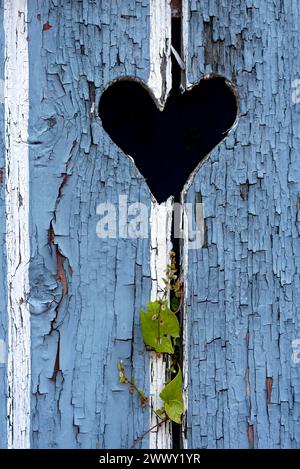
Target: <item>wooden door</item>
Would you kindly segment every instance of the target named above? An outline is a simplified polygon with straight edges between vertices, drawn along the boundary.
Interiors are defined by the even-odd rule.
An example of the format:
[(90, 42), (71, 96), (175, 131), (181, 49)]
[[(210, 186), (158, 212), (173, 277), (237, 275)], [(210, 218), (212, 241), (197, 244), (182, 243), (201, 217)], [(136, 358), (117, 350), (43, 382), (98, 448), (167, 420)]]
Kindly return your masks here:
[[(0, 286), (0, 395), (0, 446), (19, 448), (129, 448), (137, 438), (136, 447), (173, 447), (171, 424), (163, 425), (139, 439), (153, 424), (153, 415), (148, 407), (142, 409), (138, 401), (119, 380), (117, 366), (119, 359), (156, 406), (166, 367), (164, 359), (146, 350), (140, 331), (139, 311), (159, 290), (171, 245), (172, 200), (158, 205), (152, 197), (146, 182), (132, 160), (120, 150), (105, 131), (97, 110), (102, 94), (115, 80), (129, 78), (146, 84), (161, 109), (172, 86), (171, 47), (171, 3), (167, 0), (45, 0), (1, 0), (0, 23), (1, 84), (0, 129), (2, 148), (0, 159)], [(182, 83), (188, 90), (203, 77), (222, 76), (234, 91), (239, 107), (237, 122), (225, 139), (204, 159), (183, 190), (182, 199), (193, 207), (201, 203), (200, 228), (204, 236), (201, 248), (191, 248), (186, 217), (181, 260), (185, 294), (183, 320), (183, 364), (186, 413), (182, 427), (182, 445), (191, 448), (299, 448), (299, 301), (299, 196), (300, 192), (299, 135), (299, 2), (291, 0), (182, 1)], [(129, 237), (119, 219), (121, 211), (139, 201), (148, 211), (147, 236)], [(116, 208), (115, 236), (99, 238), (99, 219), (104, 215), (102, 204)]]

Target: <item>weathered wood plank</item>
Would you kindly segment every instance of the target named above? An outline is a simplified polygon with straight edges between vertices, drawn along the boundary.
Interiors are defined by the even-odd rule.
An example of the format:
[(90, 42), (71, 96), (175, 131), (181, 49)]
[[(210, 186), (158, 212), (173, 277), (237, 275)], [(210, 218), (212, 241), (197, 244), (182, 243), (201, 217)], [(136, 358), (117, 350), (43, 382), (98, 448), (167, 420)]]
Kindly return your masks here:
[(12, 2), (8, 0), (4, 2), (3, 20), (5, 36), (5, 74), (4, 89), (5, 101), (4, 106), (5, 116), (5, 226), (7, 309), (7, 389), (6, 393), (7, 399), (7, 448), (25, 448), (30, 446), (30, 372), (31, 365), (30, 354), (30, 314), (27, 299), (29, 288), (29, 182), (28, 139), (29, 89), (27, 23), (27, 0), (18, 0)]
[(0, 433), (0, 448), (5, 448), (7, 444), (6, 419), (7, 412), (6, 407), (6, 354), (7, 332), (7, 306), (6, 271), (5, 229), (5, 143), (5, 126), (4, 121), (5, 117), (4, 102), (4, 58), (5, 36), (3, 24), (3, 0), (0, 3), (0, 146), (1, 150), (0, 155), (0, 289), (1, 293), (0, 298), (0, 395), (2, 396), (0, 402), (0, 421), (2, 430)]
[(299, 213), (300, 169), (299, 157), (300, 151), (300, 105), (293, 105), (291, 83), (300, 75), (300, 2), (290, 0), (274, 1), (243, 0), (236, 2), (209, 0), (190, 0), (187, 4), (188, 33), (186, 47), (189, 83), (193, 83), (205, 74), (216, 73), (227, 77), (236, 86), (240, 99), (240, 113), (238, 126), (219, 147), (212, 152), (210, 158), (200, 169), (187, 195), (187, 200), (193, 203), (202, 196), (208, 244), (202, 249), (188, 252), (188, 280), (187, 337), (188, 389), (187, 446), (191, 448), (295, 448), (300, 446), (300, 366), (292, 361), (292, 340), (300, 337), (300, 266)]
[[(120, 195), (128, 195), (128, 203), (142, 201), (153, 213), (158, 207), (152, 204), (147, 186), (131, 161), (115, 147), (102, 129), (97, 113), (97, 103), (104, 88), (120, 76), (131, 76), (147, 82), (162, 105), (170, 83), (168, 12), (154, 0), (84, 1), (51, 1), (29, 0), (28, 5), (28, 24), (24, 19), (24, 7), (17, 16), (16, 2), (6, 2), (14, 8), (24, 45), (28, 28), (29, 66), (29, 137), (25, 136), (26, 98), (20, 105), (20, 89), (28, 90), (17, 85), (17, 71), (26, 62), (23, 49), (9, 54), (19, 65), (7, 69), (7, 136), (11, 134), (17, 147), (9, 146), (0, 126), (0, 135), (7, 149), (6, 162), (25, 165), (28, 142), (30, 147), (30, 225), (28, 234), (25, 212), (28, 207), (27, 178), (15, 171), (7, 186), (0, 181), (0, 280), (4, 293), (0, 298), (0, 394), (7, 395), (6, 344), (17, 347), (17, 364), (21, 362), (20, 350), (24, 350), (25, 368), (8, 375), (14, 388), (9, 397), (8, 409), (22, 407), (21, 413), (9, 411), (18, 431), (6, 435), (6, 401), (0, 403), (0, 446), (27, 446), (38, 447), (68, 447), (72, 448), (127, 447), (150, 425), (150, 416), (118, 381), (117, 362), (122, 358), (127, 369), (134, 369), (140, 387), (155, 394), (156, 375), (150, 386), (150, 371), (163, 369), (163, 363), (146, 355), (139, 328), (139, 309), (154, 293), (163, 269), (158, 257), (167, 253), (168, 241), (158, 250), (155, 237), (144, 239), (100, 239), (97, 235), (98, 203), (118, 204)], [(187, 193), (187, 202), (203, 201), (207, 241), (203, 249), (185, 252), (184, 262), (187, 275), (186, 339), (185, 360), (187, 376), (187, 447), (299, 447), (299, 365), (292, 361), (292, 340), (300, 337), (299, 222), (300, 169), (299, 162), (299, 105), (293, 105), (291, 84), (299, 75), (299, 4), (291, 0), (259, 2), (254, 0), (242, 0), (239, 4), (213, 0), (185, 2), (185, 53), (188, 66), (188, 84), (211, 72), (224, 75), (236, 86), (240, 99), (240, 114), (238, 126), (201, 167)], [(15, 232), (9, 236), (16, 219), (31, 240), (31, 261), (30, 265), (31, 357), (25, 345), (29, 343), (27, 304), (20, 301), (26, 294), (27, 251)], [(143, 447), (170, 444), (169, 435), (165, 433), (142, 440)], [(31, 425), (24, 425), (28, 410), (29, 357), (32, 363)], [(23, 314), (25, 335), (14, 335), (14, 320), (19, 321)], [(0, 54), (9, 45), (0, 29)], [(4, 154), (0, 154), (0, 171), (8, 172)], [(15, 203), (14, 181), (24, 203)], [(15, 247), (21, 252), (21, 265), (13, 255)], [(22, 112), (10, 115), (16, 101)], [(167, 69), (164, 84), (160, 60)], [(14, 274), (15, 266), (21, 273), (21, 284)], [(19, 141), (15, 129), (20, 125), (23, 132)], [(6, 295), (7, 279), (14, 295)], [(6, 248), (3, 236), (7, 231), (9, 241)], [(13, 99), (13, 88), (18, 89), (17, 99)], [(13, 364), (11, 353), (8, 362), (12, 372)], [(0, 62), (0, 80), (5, 68)], [(9, 301), (9, 321), (7, 317), (7, 297)]]
[[(127, 387), (118, 383), (117, 362), (122, 358), (129, 374), (133, 368), (142, 390), (149, 394), (150, 379), (149, 358), (142, 341), (139, 325), (139, 310), (150, 298), (152, 284), (150, 266), (150, 239), (99, 239), (95, 230), (100, 217), (96, 213), (98, 203), (118, 204), (120, 195), (128, 195), (128, 203), (141, 201), (148, 207), (150, 219), (151, 200), (148, 188), (130, 159), (117, 149), (102, 129), (97, 113), (97, 104), (103, 89), (120, 76), (133, 76), (147, 82), (150, 74), (150, 53), (149, 49), (150, 25), (148, 1), (43, 1), (33, 0), (28, 3), (29, 24), (30, 94), (31, 107), (29, 130), (30, 147), (31, 201), (30, 227), (32, 260), (30, 265), (32, 330), (32, 447), (106, 448), (130, 446), (135, 438), (150, 427), (149, 409), (142, 411), (137, 400), (130, 395)], [(148, 436), (141, 442), (145, 448), (150, 444)]]
[[(170, 197), (166, 202), (159, 204), (153, 201), (151, 213), (151, 272), (152, 282), (151, 301), (155, 301), (162, 296), (165, 286), (163, 280), (165, 277), (165, 271), (169, 261), (169, 253), (172, 248), (171, 240), (173, 209), (173, 201)], [(169, 366), (168, 358), (163, 354), (158, 354), (153, 351), (150, 354), (150, 369), (151, 375), (150, 386), (151, 404), (155, 410), (161, 408), (163, 404), (159, 395), (165, 384), (167, 373), (166, 371)], [(149, 444), (149, 448), (172, 448), (172, 431), (171, 423), (167, 422), (163, 427), (156, 428), (150, 433)], [(157, 418), (154, 411), (151, 416), (151, 429), (157, 425)]]

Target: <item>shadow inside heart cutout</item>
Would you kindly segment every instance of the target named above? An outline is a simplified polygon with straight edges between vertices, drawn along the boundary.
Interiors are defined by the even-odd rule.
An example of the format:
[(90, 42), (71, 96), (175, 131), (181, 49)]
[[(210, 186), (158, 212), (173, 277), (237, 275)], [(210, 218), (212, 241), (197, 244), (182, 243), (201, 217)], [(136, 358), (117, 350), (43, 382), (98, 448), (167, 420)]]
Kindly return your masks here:
[(237, 112), (237, 100), (232, 90), (226, 83), (225, 78), (216, 77), (209, 79), (203, 79), (189, 91), (182, 94), (178, 88), (172, 89), (163, 111), (159, 111), (149, 92), (140, 83), (130, 80), (120, 80), (111, 85), (102, 95), (99, 106), (99, 114), (104, 128), (111, 138), (124, 153), (130, 155), (141, 173), (144, 177), (152, 193), (158, 202), (163, 202), (171, 195), (175, 196), (175, 200), (179, 200), (180, 194), (189, 176), (199, 163), (226, 135), (236, 120)]

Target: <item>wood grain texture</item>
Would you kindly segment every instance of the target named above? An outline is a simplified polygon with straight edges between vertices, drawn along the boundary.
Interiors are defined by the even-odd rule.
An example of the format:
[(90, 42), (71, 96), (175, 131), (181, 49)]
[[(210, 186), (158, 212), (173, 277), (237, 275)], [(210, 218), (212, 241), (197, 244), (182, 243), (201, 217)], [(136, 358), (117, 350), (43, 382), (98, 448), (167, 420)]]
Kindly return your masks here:
[[(150, 50), (152, 0), (28, 0), (29, 96), (30, 100), (29, 135), (20, 141), (30, 144), (30, 289), (32, 380), (30, 442), (33, 448), (127, 448), (150, 425), (150, 415), (118, 380), (117, 361), (123, 359), (128, 374), (134, 370), (138, 385), (147, 394), (150, 390), (150, 360), (142, 341), (139, 324), (139, 309), (149, 300), (162, 266), (155, 273), (150, 269), (151, 239), (99, 239), (96, 232), (99, 202), (118, 204), (120, 195), (128, 195), (128, 203), (142, 201), (151, 210), (151, 196), (144, 180), (133, 164), (111, 141), (103, 130), (97, 114), (97, 107), (102, 91), (117, 78), (128, 76), (151, 83), (156, 95), (170, 84), (170, 75), (165, 76), (165, 83), (159, 81), (159, 59), (169, 71), (170, 44), (162, 38), (164, 28), (159, 26), (156, 47)], [(202, 0), (185, 0), (184, 51), (187, 68), (187, 85), (197, 82), (201, 77), (212, 73), (224, 76), (236, 87), (240, 103), (239, 124), (199, 170), (185, 197), (192, 205), (200, 200), (204, 203), (205, 243), (202, 249), (185, 251), (186, 287), (185, 365), (187, 393), (186, 446), (193, 448), (300, 448), (300, 366), (292, 361), (292, 340), (300, 338), (300, 243), (299, 239), (300, 175), (299, 152), (300, 105), (293, 104), (291, 83), (300, 76), (300, 5), (295, 0)], [(0, 395), (6, 397), (7, 291), (5, 187), (6, 181), (5, 155), (3, 149), (0, 153), (0, 270), (0, 315)], [(7, 447), (7, 402), (0, 399), (0, 447)], [(4, 59), (3, 0), (0, 0), (0, 56)], [(0, 101), (0, 141), (5, 149), (4, 106)], [(4, 75), (4, 60), (0, 60), (0, 80)], [(163, 12), (163, 24), (167, 25), (168, 12), (156, 9)], [(140, 445), (150, 447), (147, 436)], [(158, 440), (162, 435), (152, 435), (152, 441)], [(171, 33), (166, 25), (166, 40)]]
[[(29, 34), (31, 114), (29, 127), (31, 172), (31, 246), (32, 258), (30, 270), (31, 288), (30, 300), (32, 319), (32, 446), (36, 448), (94, 448), (129, 447), (137, 436), (149, 428), (149, 409), (141, 410), (137, 399), (132, 397), (125, 385), (118, 382), (117, 361), (123, 359), (128, 375), (134, 370), (138, 386), (149, 393), (149, 357), (145, 351), (139, 328), (139, 310), (151, 298), (150, 239), (99, 239), (96, 234), (96, 225), (100, 218), (96, 213), (96, 206), (101, 202), (118, 204), (119, 195), (128, 195), (128, 203), (141, 201), (151, 208), (150, 193), (143, 179), (129, 158), (117, 149), (103, 130), (97, 114), (97, 104), (104, 87), (120, 76), (132, 76), (147, 81), (149, 74), (149, 1), (45, 1), (31, 0), (29, 4)], [(141, 442), (145, 448), (148, 444), (148, 437)]]
[(292, 103), (291, 82), (300, 76), (300, 2), (289, 0), (242, 0), (238, 2), (223, 0), (189, 0), (188, 5), (188, 43), (185, 48), (187, 55), (188, 81), (193, 84), (203, 75), (213, 73), (225, 76), (236, 86), (240, 101), (240, 115), (237, 127), (218, 148), (213, 151), (209, 159), (200, 169), (187, 195), (187, 200), (194, 203), (201, 196), (204, 206), (204, 213), (207, 235), (207, 245), (203, 249), (189, 252), (187, 315), (188, 391), (187, 446), (193, 448), (300, 448), (300, 366), (292, 362), (292, 340), (300, 337), (300, 261), (299, 218), (300, 168), (299, 156), (300, 150), (300, 106)]
[[(169, 254), (172, 248), (171, 238), (173, 211), (173, 199), (169, 198), (167, 201), (160, 204), (153, 202), (151, 209), (151, 272), (152, 282), (151, 301), (155, 301), (162, 297), (165, 287), (164, 283), (166, 267), (169, 263)], [(154, 350), (150, 354), (150, 374), (151, 372), (150, 386), (151, 404), (153, 409), (162, 409), (163, 403), (159, 395), (165, 384), (168, 375), (167, 370), (170, 365), (167, 354), (157, 354)], [(151, 427), (155, 429), (150, 433), (149, 446), (152, 449), (168, 449), (172, 448), (172, 429), (171, 422), (166, 423), (160, 427), (156, 428), (157, 422), (157, 418), (154, 411), (151, 416)]]
[(28, 134), (29, 104), (29, 78), (27, 20), (27, 0), (17, 0), (13, 2), (5, 0), (4, 5), (5, 53), (5, 181), (6, 249), (7, 272), (6, 278), (7, 290), (7, 417), (7, 442), (8, 448), (22, 449), (30, 447), (30, 408), (31, 356), (30, 317), (28, 300), (29, 282), (30, 245), (29, 236), (29, 157)]
[(0, 441), (0, 448), (5, 448), (7, 444), (6, 417), (7, 413), (6, 404), (6, 354), (7, 332), (7, 311), (6, 266), (5, 231), (5, 147), (5, 126), (4, 121), (5, 117), (4, 102), (4, 57), (5, 37), (3, 23), (3, 0), (0, 0), (0, 87), (0, 173), (0, 293), (0, 380), (0, 395), (2, 396), (0, 400), (0, 420), (1, 424)]

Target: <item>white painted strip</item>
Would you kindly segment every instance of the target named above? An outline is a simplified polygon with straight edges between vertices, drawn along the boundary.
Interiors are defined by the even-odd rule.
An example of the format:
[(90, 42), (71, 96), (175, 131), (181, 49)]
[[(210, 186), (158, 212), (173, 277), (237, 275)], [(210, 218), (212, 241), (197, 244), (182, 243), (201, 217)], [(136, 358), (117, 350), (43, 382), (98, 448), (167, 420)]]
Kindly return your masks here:
[(150, 0), (150, 74), (148, 82), (148, 86), (153, 93), (157, 103), (158, 107), (162, 110), (172, 86), (171, 63), (171, 8), (169, 0)]
[(27, 297), (29, 286), (28, 271), (30, 254), (29, 231), (29, 172), (28, 143), (29, 83), (28, 47), (27, 26), (27, 0), (4, 0), (5, 61), (5, 91), (6, 159), (6, 206), (7, 222), (6, 226), (8, 305), (8, 342), (7, 359), (8, 393), (7, 409), (8, 415), (8, 448), (28, 448), (30, 444), (30, 319)]
[(182, 0), (182, 59), (185, 65), (185, 89), (188, 90), (192, 88), (193, 84), (188, 81), (188, 62), (189, 54), (188, 56), (189, 42), (189, 23), (190, 15), (189, 4), (189, 0)]
[(173, 46), (171, 46), (171, 50), (177, 62), (181, 69), (182, 70), (184, 71), (185, 69), (185, 64), (179, 54)]
[(4, 340), (2, 339), (0, 339), (0, 364), (5, 364), (6, 362), (6, 344)]
[[(150, 72), (149, 79), (147, 84), (155, 99), (159, 109), (163, 110), (167, 98), (172, 86), (171, 53), (171, 9), (170, 0), (150, 0)], [(171, 232), (173, 211), (171, 198), (167, 202), (160, 204), (154, 201), (152, 202), (151, 213), (151, 271), (152, 283), (151, 300), (155, 301), (164, 287), (162, 279), (165, 275), (165, 271), (168, 263), (168, 254), (171, 249)], [(166, 375), (167, 360), (162, 357), (158, 357), (156, 353), (152, 352), (150, 358), (150, 388), (151, 406), (155, 410), (163, 406), (158, 394), (163, 390)], [(150, 448), (159, 449), (172, 448), (171, 425), (166, 423), (150, 433)], [(157, 418), (153, 412), (151, 412), (150, 419), (150, 428), (157, 424)]]
[[(166, 202), (159, 204), (153, 201), (151, 209), (151, 271), (152, 283), (151, 300), (155, 301), (163, 290), (165, 285), (162, 280), (165, 276), (165, 271), (169, 261), (169, 252), (173, 248), (170, 240), (171, 236), (173, 209), (172, 197)], [(161, 355), (159, 358), (155, 352), (151, 352), (150, 363), (150, 389), (151, 405), (154, 411), (162, 406), (162, 402), (159, 395), (164, 386), (166, 379), (167, 359)], [(172, 448), (172, 442), (171, 425), (166, 423), (150, 433), (150, 448), (157, 449), (167, 449)], [(154, 426), (158, 421), (154, 412), (151, 412), (151, 417), (150, 428)]]

